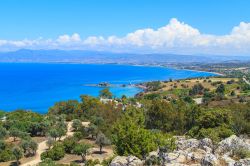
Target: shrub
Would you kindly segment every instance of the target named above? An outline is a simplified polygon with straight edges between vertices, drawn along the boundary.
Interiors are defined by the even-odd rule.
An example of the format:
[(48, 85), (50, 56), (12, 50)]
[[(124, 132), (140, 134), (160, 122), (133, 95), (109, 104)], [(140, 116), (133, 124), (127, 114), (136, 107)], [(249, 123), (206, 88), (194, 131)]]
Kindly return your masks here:
[(7, 145), (4, 140), (0, 140), (0, 150), (4, 150), (7, 146)]
[(223, 94), (225, 93), (225, 88), (224, 84), (221, 84), (217, 87), (216, 92), (216, 93)]
[(234, 90), (232, 91), (231, 91), (230, 95), (233, 96), (237, 95), (236, 94)]
[(161, 165), (160, 160), (158, 156), (153, 155), (153, 156), (148, 157), (145, 161), (145, 165), (148, 166), (157, 165)]
[(238, 147), (232, 151), (231, 157), (233, 157), (237, 159), (239, 159), (250, 158), (250, 151), (246, 149), (243, 147)]
[(97, 160), (87, 160), (85, 164), (85, 166), (94, 166), (100, 164), (99, 160), (95, 159)]
[(0, 153), (0, 162), (4, 162), (9, 161), (15, 159), (15, 157), (10, 149), (3, 149), (5, 150), (1, 150)]
[(39, 166), (57, 166), (55, 162), (51, 159), (49, 158), (44, 159), (40, 164), (39, 162)]
[(123, 119), (115, 124), (115, 125), (113, 133), (114, 133), (113, 138), (113, 142), (116, 147), (116, 151), (118, 155), (133, 155), (138, 157), (139, 158), (144, 158), (148, 153), (157, 149), (159, 145), (165, 144), (167, 143), (161, 140), (164, 140), (168, 142), (169, 142), (169, 138), (168, 140), (165, 136), (159, 134), (143, 128), (142, 124), (139, 124), (143, 122), (139, 122), (138, 123), (139, 115), (134, 115), (134, 117), (124, 115), (124, 119)]
[(199, 130), (198, 135), (197, 133), (198, 138), (210, 138), (213, 142), (217, 143), (223, 139), (228, 137), (234, 134), (234, 133), (231, 129), (224, 127), (226, 126), (220, 126), (222, 127), (212, 128), (206, 128), (208, 129), (203, 128)]
[(72, 152), (74, 148), (77, 143), (77, 140), (73, 137), (69, 137), (67, 138), (63, 141), (63, 145), (66, 153), (72, 153)]
[(101, 164), (103, 166), (109, 166), (114, 158), (116, 157), (114, 156), (111, 157), (107, 159), (104, 159)]
[(234, 133), (231, 127), (232, 125), (232, 117), (229, 111), (228, 110), (218, 109), (208, 109), (204, 110), (201, 110), (201, 111), (195, 119), (195, 123), (194, 123), (192, 128), (189, 130), (188, 134), (192, 137), (203, 138), (207, 137), (212, 139), (215, 142), (219, 142), (220, 140), (230, 136)]
[(8, 132), (4, 127), (0, 126), (0, 139), (3, 139), (7, 137), (8, 133)]
[(59, 160), (64, 157), (65, 153), (64, 146), (62, 144), (58, 143), (53, 147), (53, 148), (47, 151), (42, 153), (41, 155), (41, 159), (44, 160), (48, 158), (52, 159), (53, 160)]
[(75, 132), (73, 135), (73, 136), (76, 140), (80, 140), (84, 137), (83, 136), (81, 132)]
[(199, 93), (199, 95), (203, 94), (204, 90), (204, 88), (202, 84), (198, 83), (199, 84), (195, 84), (189, 92), (190, 93), (188, 94), (193, 96), (194, 95), (198, 95)]

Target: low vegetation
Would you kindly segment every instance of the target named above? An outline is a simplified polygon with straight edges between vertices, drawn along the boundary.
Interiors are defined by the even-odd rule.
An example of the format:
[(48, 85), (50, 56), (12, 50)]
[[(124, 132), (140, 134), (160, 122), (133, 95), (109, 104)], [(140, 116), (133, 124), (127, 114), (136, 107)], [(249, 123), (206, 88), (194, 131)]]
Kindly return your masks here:
[[(111, 99), (104, 103), (99, 98), (83, 95), (81, 97), (81, 101), (72, 100), (59, 102), (50, 108), (48, 114), (42, 115), (33, 112), (21, 110), (6, 113), (0, 111), (0, 116), (3, 120), (0, 123), (0, 162), (13, 161), (17, 164), (21, 163), (26, 158), (31, 158), (35, 156), (39, 141), (35, 138), (43, 138), (46, 142), (47, 150), (41, 154), (42, 161), (39, 165), (56, 165), (62, 161), (65, 156), (70, 155), (74, 155), (81, 158), (75, 162), (85, 163), (85, 165), (93, 165), (99, 163), (106, 164), (110, 162), (109, 156), (100, 160), (90, 159), (89, 154), (105, 155), (108, 147), (115, 151), (116, 155), (132, 155), (144, 160), (149, 153), (163, 147), (171, 152), (175, 149), (175, 135), (183, 135), (195, 138), (211, 138), (214, 144), (234, 134), (239, 135), (250, 135), (250, 104), (247, 93), (250, 89), (248, 85), (240, 79), (232, 78), (198, 78), (184, 80), (160, 82), (153, 82), (145, 84), (148, 88), (146, 92), (140, 94), (135, 98), (128, 98), (124, 96), (120, 99), (112, 99), (112, 93), (107, 89), (102, 90), (99, 97)], [(244, 158), (249, 156), (249, 152), (239, 150), (234, 151), (234, 158)], [(201, 98), (201, 103), (197, 103), (192, 99)], [(71, 124), (70, 135), (68, 129), (69, 124)], [(83, 122), (90, 122), (87, 126)]]

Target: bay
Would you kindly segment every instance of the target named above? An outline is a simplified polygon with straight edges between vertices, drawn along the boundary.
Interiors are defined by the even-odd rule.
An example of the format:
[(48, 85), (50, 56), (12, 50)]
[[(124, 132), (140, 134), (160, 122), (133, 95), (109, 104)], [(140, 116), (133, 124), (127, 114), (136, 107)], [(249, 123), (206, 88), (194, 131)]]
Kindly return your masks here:
[(102, 87), (87, 86), (91, 84), (97, 84), (101, 82), (107, 82), (116, 86), (109, 88), (115, 97), (121, 97), (123, 94), (127, 96), (133, 96), (142, 90), (138, 88), (129, 86), (123, 87), (119, 85), (125, 84), (128, 85), (143, 82), (156, 80), (181, 79), (195, 77), (203, 77), (216, 75), (212, 73), (186, 70), (180, 70), (162, 67), (141, 66), (106, 64), (61, 64), (39, 63), (0, 63), (0, 110), (11, 111), (18, 109), (26, 109), (41, 113), (46, 113), (50, 107), (54, 105), (55, 102), (71, 99), (80, 100), (79, 96), (83, 94), (94, 96), (98, 96)]

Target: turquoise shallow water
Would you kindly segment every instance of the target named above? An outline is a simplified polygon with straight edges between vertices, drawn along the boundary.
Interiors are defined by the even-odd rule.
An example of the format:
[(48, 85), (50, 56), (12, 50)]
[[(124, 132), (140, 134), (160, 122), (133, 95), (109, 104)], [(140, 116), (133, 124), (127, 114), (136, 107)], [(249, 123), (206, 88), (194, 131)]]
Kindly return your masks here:
[[(102, 88), (98, 87), (84, 86), (87, 84), (97, 84), (101, 82), (108, 82), (112, 84), (124, 84), (137, 83), (155, 80), (167, 80), (170, 78), (177, 79), (193, 77), (212, 76), (212, 73), (173, 69), (160, 67), (139, 66), (119, 65), (111, 65), (69, 64), (36, 64), (14, 63), (0, 63), (0, 110), (11, 111), (18, 109), (29, 109), (41, 113), (47, 112), (48, 108), (56, 102), (71, 99), (79, 99), (80, 94), (85, 94), (94, 96), (98, 96), (99, 92)], [(134, 87), (122, 87), (118, 86), (110, 88), (111, 91), (117, 98), (124, 94), (128, 96), (133, 96), (142, 90)]]

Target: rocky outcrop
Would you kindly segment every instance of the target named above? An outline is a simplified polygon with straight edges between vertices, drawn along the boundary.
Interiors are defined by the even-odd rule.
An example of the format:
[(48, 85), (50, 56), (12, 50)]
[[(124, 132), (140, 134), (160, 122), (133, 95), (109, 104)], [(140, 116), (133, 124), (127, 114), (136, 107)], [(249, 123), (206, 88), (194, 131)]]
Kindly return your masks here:
[(237, 160), (234, 164), (234, 166), (250, 166), (250, 158), (246, 158), (248, 159), (242, 159), (238, 161)]
[(222, 157), (221, 155), (221, 160), (228, 166), (234, 166), (235, 162), (236, 161), (232, 159), (232, 158), (227, 155), (223, 155)]
[(112, 160), (111, 166), (128, 166), (128, 165), (132, 166), (153, 165), (161, 165), (164, 163), (165, 166), (222, 166), (220, 165), (227, 166), (250, 166), (250, 158), (241, 159), (237, 161), (232, 157), (232, 153), (236, 149), (241, 148), (250, 151), (250, 144), (248, 140), (233, 135), (230, 137), (225, 139), (220, 142), (215, 146), (210, 138), (205, 138), (200, 140), (194, 139), (187, 139), (184, 137), (176, 137), (176, 145), (177, 147), (175, 151), (166, 153), (160, 153), (157, 151), (150, 152), (145, 161), (143, 161), (137, 158), (132, 156), (126, 157), (122, 156), (118, 156)]
[(202, 166), (219, 166), (219, 162), (216, 156), (210, 153), (207, 154), (202, 158), (200, 163), (201, 165)]
[(219, 143), (217, 148), (215, 152), (215, 153), (219, 155), (223, 154), (227, 154), (229, 155), (233, 150), (241, 148), (246, 150), (250, 151), (250, 144), (246, 141), (245, 140), (240, 138), (235, 135), (233, 135), (225, 139), (220, 142)]
[(212, 149), (214, 148), (212, 140), (208, 138), (203, 138), (205, 139), (201, 139), (199, 142), (199, 148), (204, 150), (208, 153), (212, 153)]
[(143, 161), (142, 161), (136, 157), (134, 156), (127, 156), (129, 157), (123, 156), (118, 156), (114, 158), (111, 163), (110, 166), (143, 166)]
[(193, 149), (197, 149), (199, 146), (199, 141), (196, 139), (189, 139), (181, 138), (176, 141), (177, 150), (182, 150)]

